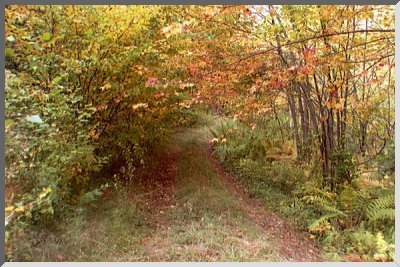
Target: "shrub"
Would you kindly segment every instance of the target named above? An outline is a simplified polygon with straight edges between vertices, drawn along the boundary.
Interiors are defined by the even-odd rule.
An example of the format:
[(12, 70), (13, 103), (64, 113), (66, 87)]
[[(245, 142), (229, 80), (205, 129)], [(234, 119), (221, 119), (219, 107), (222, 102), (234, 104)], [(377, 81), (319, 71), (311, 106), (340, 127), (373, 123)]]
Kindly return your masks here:
[[(76, 105), (81, 98), (67, 93), (67, 89), (58, 84), (54, 84), (51, 92), (47, 93), (34, 86), (25, 83), (29, 76), (22, 82), (18, 76), (6, 71), (6, 180), (6, 190), (11, 197), (7, 198), (6, 221), (7, 238), (9, 238), (21, 229), (33, 224), (50, 223), (54, 217), (58, 217), (72, 204), (76, 202), (78, 197), (88, 190), (94, 173), (98, 172), (106, 159), (97, 157), (94, 152), (94, 148), (87, 133), (90, 129), (86, 123), (92, 112), (90, 105), (78, 110)], [(14, 191), (10, 193), (12, 187)]]
[(335, 176), (333, 177), (335, 188), (340, 191), (344, 185), (351, 185), (353, 181), (356, 177), (356, 166), (354, 162), (354, 157), (352, 152), (347, 150), (340, 150), (332, 155), (332, 161), (335, 167)]
[(291, 193), (295, 188), (298, 183), (304, 180), (305, 175), (303, 169), (298, 167), (285, 155), (287, 148), (281, 148), (287, 145), (283, 143), (269, 142), (269, 137), (265, 135), (263, 127), (252, 129), (245, 125), (240, 123), (228, 120), (217, 127), (213, 133), (214, 137), (218, 140), (215, 144), (214, 148), (221, 161), (225, 162), (232, 168), (240, 168), (239, 175), (246, 175), (252, 181), (264, 183), (285, 193)]

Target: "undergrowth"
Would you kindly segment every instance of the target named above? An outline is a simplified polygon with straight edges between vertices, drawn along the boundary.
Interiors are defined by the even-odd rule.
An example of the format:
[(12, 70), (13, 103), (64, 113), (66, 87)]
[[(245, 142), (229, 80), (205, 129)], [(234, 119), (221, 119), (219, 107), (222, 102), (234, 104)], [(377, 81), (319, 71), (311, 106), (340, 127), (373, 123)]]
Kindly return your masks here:
[[(352, 182), (347, 184), (345, 179), (336, 178), (340, 183), (337, 190), (332, 192), (324, 186), (319, 168), (297, 160), (293, 143), (289, 141), (282, 141), (274, 129), (273, 121), (255, 124), (243, 123), (225, 118), (221, 123), (211, 130), (214, 137), (211, 141), (214, 151), (224, 165), (255, 195), (263, 201), (268, 208), (277, 211), (294, 222), (295, 227), (309, 232), (311, 237), (319, 240), (326, 253), (326, 257), (332, 260), (345, 260), (344, 254), (357, 254), (364, 261), (393, 261), (394, 251), (394, 191), (392, 187), (374, 187), (370, 188), (363, 186), (362, 180), (352, 176)], [(346, 165), (338, 165), (344, 173)], [(351, 154), (346, 154), (347, 159)]]

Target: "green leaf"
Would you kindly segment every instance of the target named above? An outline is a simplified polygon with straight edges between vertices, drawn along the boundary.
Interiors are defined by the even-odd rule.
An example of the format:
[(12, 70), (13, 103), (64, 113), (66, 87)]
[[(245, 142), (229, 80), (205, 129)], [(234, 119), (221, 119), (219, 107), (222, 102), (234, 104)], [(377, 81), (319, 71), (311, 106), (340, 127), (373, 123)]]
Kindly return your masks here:
[(54, 84), (58, 84), (62, 79), (64, 77), (61, 76), (59, 76), (55, 78), (54, 77), (53, 82)]
[(13, 49), (9, 48), (6, 48), (5, 51), (5, 55), (8, 57), (14, 57), (15, 55), (15, 51), (14, 53)]
[(6, 128), (11, 127), (14, 123), (15, 122), (11, 119), (7, 119), (6, 118), (5, 123)]
[(50, 41), (52, 37), (50, 32), (46, 32), (42, 34), (41, 39), (42, 41), (46, 42)]

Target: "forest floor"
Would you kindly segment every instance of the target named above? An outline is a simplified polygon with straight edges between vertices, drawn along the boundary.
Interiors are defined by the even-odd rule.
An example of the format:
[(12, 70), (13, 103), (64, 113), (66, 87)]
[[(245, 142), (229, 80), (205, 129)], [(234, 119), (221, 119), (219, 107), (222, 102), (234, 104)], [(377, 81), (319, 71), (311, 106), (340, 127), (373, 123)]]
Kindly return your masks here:
[(208, 126), (199, 126), (194, 128), (183, 130), (172, 137), (151, 162), (151, 167), (141, 177), (120, 190), (124, 194), (111, 191), (103, 196), (103, 201), (99, 206), (66, 221), (63, 227), (63, 233), (39, 241), (33, 252), (34, 260), (55, 261), (323, 261), (320, 251), (306, 233), (296, 231), (289, 221), (268, 210), (229, 174), (214, 157), (208, 141), (211, 137)]

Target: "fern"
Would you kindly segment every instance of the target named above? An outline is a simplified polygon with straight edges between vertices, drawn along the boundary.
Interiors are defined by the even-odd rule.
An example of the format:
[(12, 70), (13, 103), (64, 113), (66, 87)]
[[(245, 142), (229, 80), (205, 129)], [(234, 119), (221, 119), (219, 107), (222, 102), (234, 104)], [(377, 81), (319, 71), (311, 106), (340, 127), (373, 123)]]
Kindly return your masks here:
[(354, 250), (361, 255), (365, 260), (372, 261), (372, 260), (377, 261), (393, 261), (394, 255), (394, 250), (395, 246), (391, 243), (386, 241), (382, 232), (378, 232), (374, 234), (368, 231), (360, 230), (360, 229), (352, 234), (351, 242)]
[(370, 221), (385, 220), (394, 220), (395, 218), (395, 210), (393, 209), (381, 209), (377, 211), (373, 214), (374, 215), (368, 216)]
[(302, 197), (301, 200), (308, 204), (316, 204), (322, 206), (328, 205), (329, 201), (324, 197), (318, 196), (309, 195)]
[(395, 217), (394, 201), (395, 202), (394, 194), (390, 194), (379, 198), (370, 203), (367, 208), (366, 213), (367, 216), (370, 221), (385, 220), (393, 220), (394, 222)]
[(334, 207), (328, 206), (323, 206), (322, 208), (335, 214), (337, 214), (337, 216), (345, 216), (343, 217), (348, 216), (343, 212)]
[(311, 223), (308, 228), (310, 232), (311, 231), (317, 231), (321, 224), (322, 224), (327, 221), (327, 220), (338, 216), (340, 214), (336, 213), (329, 213), (322, 216), (316, 220)]
[(328, 212), (312, 222), (308, 227), (309, 231), (318, 231), (320, 227), (321, 226), (325, 223), (327, 223), (329, 219), (332, 219), (338, 217), (346, 217), (347, 215), (343, 212), (335, 207), (330, 205), (335, 202), (333, 202), (324, 195), (322, 196), (313, 196), (307, 195), (309, 196), (305, 196), (301, 199), (304, 201), (308, 204), (312, 204), (319, 207), (320, 210), (326, 211)]

